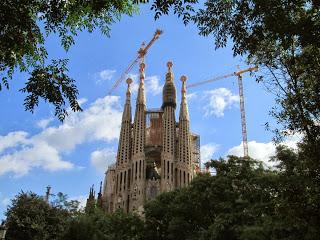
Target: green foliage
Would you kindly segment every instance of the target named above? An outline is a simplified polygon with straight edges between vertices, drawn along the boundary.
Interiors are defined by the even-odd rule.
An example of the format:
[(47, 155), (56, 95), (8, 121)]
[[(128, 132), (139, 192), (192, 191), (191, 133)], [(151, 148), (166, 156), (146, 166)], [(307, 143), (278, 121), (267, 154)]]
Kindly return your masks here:
[(48, 54), (45, 47), (45, 41), (47, 36), (51, 34), (57, 34), (60, 38), (62, 47), (67, 51), (75, 43), (73, 38), (80, 31), (86, 30), (90, 32), (98, 28), (105, 35), (109, 36), (111, 24), (120, 19), (121, 15), (125, 14), (131, 16), (137, 9), (136, 5), (130, 0), (95, 0), (91, 1), (79, 0), (62, 1), (56, 0), (31, 0), (27, 1), (11, 0), (1, 0), (0, 5), (0, 72), (1, 76), (0, 85), (0, 92), (3, 87), (9, 88), (9, 80), (13, 78), (15, 71), (25, 72), (31, 75), (22, 91), (28, 93), (24, 104), (26, 110), (33, 112), (34, 108), (38, 105), (40, 98), (54, 105), (55, 109), (55, 114), (62, 122), (67, 114), (66, 107), (66, 100), (68, 101), (73, 111), (82, 111), (77, 101), (78, 91), (74, 84), (74, 80), (67, 75), (68, 71), (66, 65), (68, 60), (53, 60), (49, 63)]
[(299, 145), (299, 150), (295, 152), (283, 146), (277, 148), (277, 154), (272, 158), (278, 162), (279, 162), (279, 174), (277, 204), (275, 209), (278, 214), (272, 219), (275, 226), (281, 226), (277, 232), (277, 239), (316, 239), (320, 234), (319, 226), (320, 222), (320, 204), (319, 165), (314, 165), (315, 161), (312, 158), (320, 155), (320, 151), (318, 148), (315, 153), (313, 148), (304, 143)]
[(68, 77), (66, 73), (67, 71), (66, 65), (68, 60), (61, 60), (57, 61), (53, 60), (52, 64), (45, 67), (39, 66), (35, 67), (30, 77), (26, 83), (26, 86), (19, 91), (21, 91), (28, 94), (24, 101), (25, 110), (33, 112), (35, 107), (39, 105), (39, 97), (47, 101), (55, 106), (55, 114), (62, 122), (67, 115), (68, 115), (66, 107), (65, 99), (67, 99), (73, 111), (80, 111), (82, 110), (76, 99), (77, 99), (78, 91), (76, 85), (74, 84), (75, 80)]
[(208, 239), (221, 240), (225, 239), (236, 240), (270, 240), (318, 239), (320, 232), (319, 227), (320, 221), (320, 199), (319, 170), (315, 175), (315, 168), (306, 167), (310, 164), (310, 155), (305, 150), (310, 151), (306, 146), (300, 146), (297, 153), (283, 146), (279, 146), (273, 159), (278, 165), (275, 170), (263, 168), (262, 163), (253, 160), (230, 156), (226, 159), (210, 161), (209, 166), (216, 169), (216, 175), (212, 176), (206, 175), (201, 175), (194, 179), (190, 186), (173, 192), (162, 194), (155, 200), (147, 203), (145, 216), (146, 220), (145, 239), (169, 239), (192, 239), (203, 240)]
[(194, 12), (194, 5), (199, 2), (197, 1), (199, 0), (183, 0), (185, 1), (177, 0), (166, 1), (160, 0), (156, 0), (152, 2), (151, 10), (155, 11), (155, 19), (159, 19), (162, 15), (168, 15), (170, 11), (171, 8), (173, 8), (173, 13), (177, 15), (178, 17), (182, 17), (184, 24), (188, 24), (190, 22), (192, 15)]
[(246, 239), (250, 235), (256, 235), (256, 232), (264, 232), (260, 225), (264, 220), (262, 216), (268, 215), (272, 209), (274, 196), (276, 175), (273, 171), (263, 169), (262, 165), (258, 162), (230, 156), (226, 161), (222, 159), (210, 163), (212, 167), (216, 168), (217, 176), (201, 175), (194, 179), (189, 187), (172, 192), (160, 195), (156, 200), (151, 202), (146, 205), (146, 235), (147, 239)]
[[(11, 240), (49, 240), (59, 239), (61, 235), (65, 230), (67, 226), (67, 222), (73, 215), (76, 212), (74, 207), (77, 207), (78, 203), (72, 202), (68, 202), (63, 194), (58, 195), (57, 205), (52, 206), (45, 202), (43, 198), (31, 192), (20, 192), (13, 200), (6, 213), (6, 225), (8, 229), (6, 239)], [(64, 196), (64, 202), (59, 202), (62, 196)], [(73, 204), (73, 208), (69, 206)]]
[(137, 216), (133, 214), (126, 214), (121, 211), (118, 211), (112, 214), (108, 215), (100, 210), (95, 208), (95, 211), (89, 214), (82, 214), (76, 218), (72, 219), (67, 230), (62, 239), (69, 240), (116, 240), (120, 239), (125, 240), (137, 240), (142, 239), (143, 233), (143, 221)]

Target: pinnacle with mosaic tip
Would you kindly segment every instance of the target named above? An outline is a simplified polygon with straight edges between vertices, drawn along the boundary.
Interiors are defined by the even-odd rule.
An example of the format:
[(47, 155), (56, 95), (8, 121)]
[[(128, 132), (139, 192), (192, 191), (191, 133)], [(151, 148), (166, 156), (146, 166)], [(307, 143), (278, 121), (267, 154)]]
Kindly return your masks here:
[(172, 72), (172, 70), (173, 62), (171, 61), (169, 61), (167, 62), (168, 72)]
[(183, 77), (182, 75), (180, 79), (182, 82), (186, 82), (187, 80), (187, 76), (183, 75)]
[(145, 66), (145, 63), (141, 63), (140, 66), (140, 70), (139, 68), (140, 72), (140, 73), (144, 72), (146, 64)]
[(129, 85), (134, 81), (130, 78), (128, 78), (126, 81), (127, 84)]

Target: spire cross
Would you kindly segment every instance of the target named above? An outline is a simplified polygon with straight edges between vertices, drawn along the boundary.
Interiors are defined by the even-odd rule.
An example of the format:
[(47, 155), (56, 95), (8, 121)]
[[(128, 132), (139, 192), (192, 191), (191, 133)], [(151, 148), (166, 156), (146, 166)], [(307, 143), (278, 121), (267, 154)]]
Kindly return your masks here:
[(172, 72), (172, 68), (173, 64), (172, 61), (169, 61), (167, 62), (168, 72), (172, 73), (170, 72)]
[(128, 84), (127, 92), (127, 96), (130, 96), (131, 92), (131, 83), (133, 82), (131, 78), (129, 78), (126, 80), (127, 86)]
[(141, 63), (140, 65), (139, 72), (140, 70), (140, 74), (144, 74), (145, 67), (145, 63)]
[(182, 83), (182, 89), (181, 90), (183, 97), (185, 97), (186, 89), (186, 84), (187, 78), (184, 74), (183, 77), (182, 75), (180, 79)]

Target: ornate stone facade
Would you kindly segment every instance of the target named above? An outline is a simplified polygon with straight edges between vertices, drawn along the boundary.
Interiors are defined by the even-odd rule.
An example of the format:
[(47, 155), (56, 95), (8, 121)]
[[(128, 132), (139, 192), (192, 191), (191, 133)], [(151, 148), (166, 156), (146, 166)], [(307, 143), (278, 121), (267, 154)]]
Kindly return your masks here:
[(163, 99), (161, 108), (147, 110), (146, 106), (145, 89), (145, 63), (140, 63), (140, 79), (135, 111), (134, 120), (132, 124), (131, 101), (131, 94), (130, 85), (133, 81), (129, 78), (127, 81), (128, 86), (126, 94), (126, 100), (123, 113), (116, 161), (115, 165), (110, 166), (106, 172), (102, 195), (103, 203), (103, 208), (108, 212), (112, 212), (119, 208), (127, 212), (132, 211), (142, 212), (145, 202), (153, 199), (162, 192), (170, 191), (188, 185), (193, 178), (198, 168), (200, 156), (199, 146), (200, 138), (199, 136), (190, 132), (190, 127), (189, 116), (186, 93), (186, 77), (182, 75), (181, 100), (179, 118), (179, 122), (176, 122), (175, 116), (176, 104), (176, 90), (172, 68), (172, 62), (168, 62), (165, 84), (163, 88)]

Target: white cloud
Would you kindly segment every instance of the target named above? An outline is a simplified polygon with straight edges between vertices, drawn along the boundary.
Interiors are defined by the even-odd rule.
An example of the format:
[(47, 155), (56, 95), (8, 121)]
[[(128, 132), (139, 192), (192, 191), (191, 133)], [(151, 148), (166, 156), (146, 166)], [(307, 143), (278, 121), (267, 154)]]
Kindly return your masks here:
[[(270, 157), (274, 156), (276, 151), (276, 146), (273, 142), (261, 143), (254, 141), (249, 141), (248, 144), (249, 155), (251, 158), (263, 161), (266, 166), (273, 166), (278, 164), (274, 162), (270, 162)], [(297, 135), (292, 137), (291, 137), (286, 140), (281, 144), (283, 144), (291, 148), (295, 149), (297, 148), (297, 144), (301, 138), (301, 137)], [(243, 156), (243, 147), (242, 142), (241, 144), (232, 148), (228, 150), (227, 155)]]
[(36, 124), (39, 128), (44, 129), (53, 121), (53, 118), (49, 118), (47, 119), (43, 119), (37, 122)]
[(203, 144), (200, 148), (201, 158), (202, 165), (203, 164), (208, 161), (212, 159), (213, 158), (213, 154), (218, 150), (218, 145), (213, 143), (209, 143), (204, 145)]
[(109, 149), (103, 149), (101, 150), (97, 150), (91, 153), (90, 159), (91, 163), (98, 171), (105, 172), (107, 168), (107, 166), (115, 162), (116, 153), (113, 150)]
[(73, 114), (68, 117), (63, 124), (58, 127), (49, 127), (33, 138), (40, 139), (44, 139), (50, 145), (60, 151), (72, 151), (76, 145), (86, 142), (97, 140), (111, 141), (117, 139), (120, 127), (122, 112), (119, 105), (119, 97), (111, 96), (106, 96), (106, 97), (98, 99), (82, 112)]
[(151, 94), (155, 96), (156, 95), (160, 94), (162, 91), (163, 85), (161, 85), (159, 84), (160, 80), (158, 76), (155, 75), (153, 76), (146, 77), (145, 81), (146, 85), (145, 90), (146, 88), (146, 92), (151, 92)]
[(114, 76), (116, 72), (116, 70), (115, 70), (106, 69), (101, 71), (96, 75), (98, 75), (98, 79), (96, 80), (96, 84), (101, 84), (105, 81), (111, 80)]
[(212, 90), (208, 91), (205, 91), (204, 94), (205, 98), (209, 100), (208, 104), (204, 107), (206, 117), (207, 116), (214, 115), (217, 117), (223, 117), (224, 115), (224, 111), (228, 108), (230, 108), (237, 105), (239, 101), (239, 96), (232, 93), (229, 89), (223, 88), (220, 88)]
[[(145, 79), (145, 92), (146, 94), (150, 93), (154, 96), (160, 94), (162, 91), (163, 85), (160, 85), (160, 80), (159, 76), (155, 75), (151, 75), (153, 76), (147, 76)], [(132, 78), (133, 82), (131, 85), (131, 89), (132, 93), (137, 93), (139, 86), (139, 75), (137, 74), (129, 74), (130, 75), (128, 77)]]
[(5, 150), (8, 148), (10, 148), (26, 142), (26, 138), (28, 135), (28, 133), (23, 131), (14, 131), (16, 132), (11, 132), (5, 136), (0, 136), (0, 154)]
[(14, 172), (17, 177), (27, 174), (31, 169), (31, 168), (40, 167), (46, 170), (53, 171), (59, 170), (70, 169), (74, 166), (72, 163), (62, 160), (57, 150), (45, 142), (31, 139), (24, 139), (32, 146), (22, 145), (20, 150), (17, 150), (9, 154), (1, 155), (0, 160), (0, 175), (10, 172)]
[[(270, 166), (269, 160), (271, 156), (275, 155), (275, 149), (276, 149), (275, 145), (271, 142), (264, 143), (260, 143), (255, 141), (249, 141), (248, 144), (249, 156), (255, 159), (263, 161), (263, 162), (269, 166)], [(232, 148), (228, 150), (227, 155), (243, 156), (243, 145), (241, 142), (241, 144)]]
[(188, 101), (192, 100), (198, 97), (198, 95), (195, 91), (194, 93), (190, 93), (186, 95)]
[[(32, 168), (41, 168), (50, 171), (54, 171), (67, 169), (71, 169), (75, 166), (70, 162), (62, 159), (62, 154), (72, 151), (78, 145), (87, 142), (101, 140), (109, 142), (118, 138), (120, 127), (122, 111), (119, 106), (119, 97), (110, 96), (98, 99), (82, 112), (72, 114), (66, 119), (64, 123), (56, 127), (49, 127), (44, 129), (38, 134), (30, 136), (25, 132), (12, 132), (5, 136), (0, 136), (0, 175), (12, 172), (16, 176), (21, 176), (27, 174)], [(9, 151), (4, 152), (5, 148)]]

